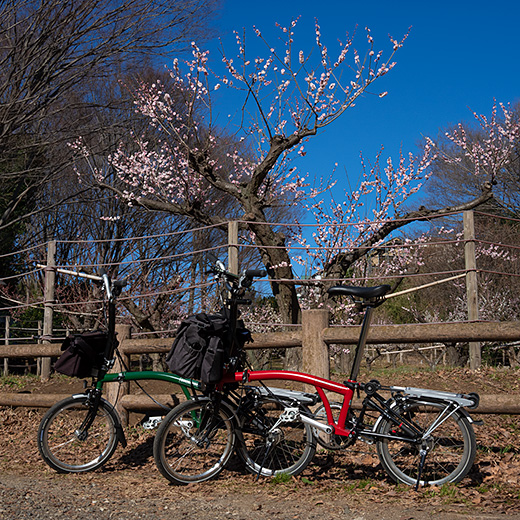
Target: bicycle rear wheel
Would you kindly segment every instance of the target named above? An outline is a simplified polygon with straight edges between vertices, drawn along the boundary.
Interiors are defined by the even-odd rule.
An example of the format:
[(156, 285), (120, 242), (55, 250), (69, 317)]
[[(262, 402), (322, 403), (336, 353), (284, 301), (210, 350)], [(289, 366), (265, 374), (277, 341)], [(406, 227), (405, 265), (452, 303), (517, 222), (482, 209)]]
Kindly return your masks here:
[(154, 443), (154, 457), (156, 465), (163, 476), (172, 482), (178, 484), (186, 484), (208, 480), (217, 476), (224, 468), (233, 452), (235, 444), (235, 434), (233, 422), (233, 411), (222, 402), (218, 407), (210, 399), (204, 398), (182, 403), (170, 411), (161, 424), (157, 432)]
[(113, 408), (108, 402), (101, 400), (97, 413), (90, 427), (81, 433), (80, 429), (91, 408), (91, 403), (87, 395), (71, 397), (59, 402), (49, 409), (41, 421), (38, 432), (38, 449), (43, 459), (50, 467), (59, 472), (76, 473), (92, 471), (104, 465), (114, 453), (118, 443), (117, 430), (120, 424), (117, 414)]
[(273, 476), (282, 473), (290, 475), (297, 475), (305, 469), (314, 456), (316, 449), (316, 442), (312, 427), (298, 419), (280, 422), (279, 419), (284, 410), (284, 406), (277, 397), (265, 397), (257, 400), (252, 407), (246, 407), (238, 419), (240, 426), (237, 432), (238, 441), (237, 448), (238, 454), (245, 463), (247, 470), (256, 475)]
[[(415, 425), (420, 431), (424, 432), (423, 439), (418, 443), (405, 442), (400, 440), (384, 439), (377, 442), (378, 455), (385, 471), (396, 481), (410, 485), (417, 485), (418, 479), (420, 485), (442, 485), (449, 482), (460, 482), (469, 471), (474, 461), (476, 450), (476, 442), (473, 428), (465, 415), (459, 411), (451, 413), (450, 404), (426, 399), (419, 400), (407, 400), (403, 405), (399, 405), (401, 415)], [(376, 430), (378, 433), (393, 436), (409, 436), (388, 419), (382, 419)], [(419, 475), (421, 454), (424, 454), (424, 464)]]

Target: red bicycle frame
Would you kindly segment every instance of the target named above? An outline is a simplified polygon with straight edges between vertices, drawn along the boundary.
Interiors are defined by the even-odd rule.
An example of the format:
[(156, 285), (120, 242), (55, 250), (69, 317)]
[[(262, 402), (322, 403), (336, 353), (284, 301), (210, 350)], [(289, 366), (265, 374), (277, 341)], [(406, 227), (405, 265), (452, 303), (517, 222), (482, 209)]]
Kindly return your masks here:
[[(345, 428), (347, 416), (352, 400), (354, 394), (354, 390), (343, 384), (308, 374), (298, 372), (277, 370), (253, 371), (236, 372), (225, 377), (221, 383), (246, 382), (265, 380), (289, 380), (298, 382), (309, 385), (314, 386), (323, 403), (326, 412), (328, 424), (334, 427), (334, 431), (337, 435), (346, 436), (350, 434), (351, 430)], [(324, 391), (330, 391), (339, 394), (343, 396), (343, 402), (337, 424), (334, 420), (329, 401)]]

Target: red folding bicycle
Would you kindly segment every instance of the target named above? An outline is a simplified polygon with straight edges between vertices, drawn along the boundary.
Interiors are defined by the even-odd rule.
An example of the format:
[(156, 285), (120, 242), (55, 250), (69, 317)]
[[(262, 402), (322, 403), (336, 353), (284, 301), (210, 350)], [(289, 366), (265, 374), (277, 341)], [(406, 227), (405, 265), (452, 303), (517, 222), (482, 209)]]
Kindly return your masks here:
[[(389, 286), (381, 285), (374, 287), (337, 286), (328, 290), (330, 296), (350, 296), (365, 312), (349, 380), (340, 383), (300, 372), (276, 370), (243, 370), (228, 372), (219, 384), (209, 389), (205, 394), (177, 406), (162, 421), (154, 442), (154, 458), (159, 471), (170, 481), (179, 484), (205, 481), (218, 475), (235, 450), (244, 462), (247, 469), (258, 476), (299, 475), (312, 460), (318, 445), (331, 450), (347, 448), (359, 441), (374, 445), (382, 467), (394, 481), (414, 486), (437, 485), (461, 481), (473, 466), (476, 450), (473, 420), (467, 410), (478, 407), (478, 394), (464, 394), (397, 386), (384, 387), (376, 380), (363, 383), (357, 381), (373, 310), (384, 302)], [(237, 323), (238, 305), (255, 276), (261, 276), (260, 271), (247, 271), (239, 276), (227, 272), (218, 261), (214, 271), (217, 280), (222, 283), (228, 297), (226, 301), (232, 325)], [(312, 386), (317, 390), (315, 394), (291, 390), (271, 389), (262, 382), (270, 380), (294, 381)], [(352, 405), (354, 395), (363, 396), (360, 409), (354, 411)], [(340, 400), (330, 402), (327, 392), (337, 394)], [(235, 351), (234, 355), (238, 358), (244, 353)]]

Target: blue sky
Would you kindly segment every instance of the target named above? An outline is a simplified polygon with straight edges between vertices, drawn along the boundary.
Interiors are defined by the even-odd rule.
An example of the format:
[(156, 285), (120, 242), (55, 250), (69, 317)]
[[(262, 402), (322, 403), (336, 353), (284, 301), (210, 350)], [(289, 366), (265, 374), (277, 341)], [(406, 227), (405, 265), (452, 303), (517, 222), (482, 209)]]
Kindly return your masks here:
[(266, 0), (257, 3), (234, 0), (223, 0), (223, 10), (216, 24), (226, 46), (231, 49), (234, 39), (231, 31), (256, 26), (266, 35), (275, 34), (275, 21), (287, 26), (294, 17), (301, 16), (295, 40), (301, 37), (313, 38), (314, 18), (318, 19), (323, 35), (332, 42), (358, 27), (357, 37), (362, 44), (366, 42), (364, 27), (370, 27), (378, 48), (388, 49), (388, 34), (399, 39), (411, 27), (410, 36), (396, 57), (397, 66), (376, 85), (377, 92), (388, 91), (387, 97), (368, 96), (357, 103), (356, 107), (312, 141), (304, 161), (298, 165), (312, 176), (327, 176), (336, 161), (355, 181), (360, 171), (359, 152), (369, 159), (374, 159), (382, 144), (385, 148), (384, 157), (390, 155), (396, 159), (401, 145), (404, 152), (416, 151), (415, 145), (422, 135), (434, 136), (448, 125), (472, 119), (472, 111), (489, 115), (494, 100), (507, 103), (520, 100), (520, 40), (519, 36), (520, 4), (519, 0), (472, 1), (460, 0), (428, 2), (422, 1), (388, 1), (376, 0), (369, 2), (350, 1)]

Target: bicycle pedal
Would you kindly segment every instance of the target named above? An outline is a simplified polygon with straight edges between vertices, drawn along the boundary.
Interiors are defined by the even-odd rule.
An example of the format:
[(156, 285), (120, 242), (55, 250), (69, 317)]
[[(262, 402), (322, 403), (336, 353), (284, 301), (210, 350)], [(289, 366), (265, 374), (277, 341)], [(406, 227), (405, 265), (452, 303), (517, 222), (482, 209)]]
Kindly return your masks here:
[(158, 427), (162, 421), (162, 416), (157, 416), (153, 417), (144, 418), (142, 422), (141, 420), (141, 425), (144, 429), (148, 430), (152, 430), (158, 428)]

